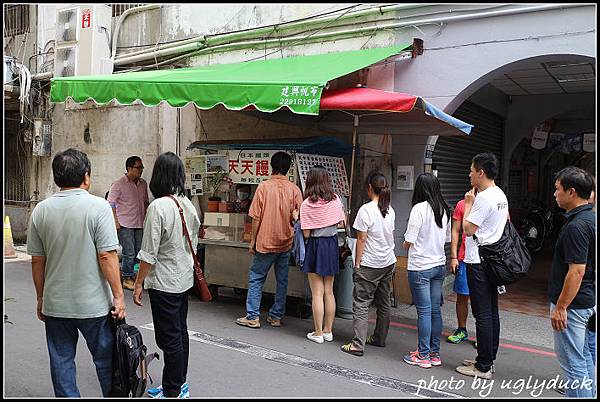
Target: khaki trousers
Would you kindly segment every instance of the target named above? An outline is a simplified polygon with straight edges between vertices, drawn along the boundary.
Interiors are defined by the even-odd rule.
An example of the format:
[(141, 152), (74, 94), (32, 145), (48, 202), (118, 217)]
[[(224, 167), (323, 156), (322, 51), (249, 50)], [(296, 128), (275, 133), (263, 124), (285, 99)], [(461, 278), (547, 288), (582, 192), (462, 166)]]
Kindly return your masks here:
[(376, 325), (374, 333), (374, 342), (378, 344), (385, 345), (390, 323), (391, 293), (391, 286), (392, 280), (395, 270), (395, 263), (385, 268), (372, 268), (363, 266), (353, 272), (354, 287), (353, 298), (354, 337), (352, 342), (355, 349), (364, 350), (365, 343), (368, 333), (368, 311), (372, 301), (377, 309), (377, 316)]

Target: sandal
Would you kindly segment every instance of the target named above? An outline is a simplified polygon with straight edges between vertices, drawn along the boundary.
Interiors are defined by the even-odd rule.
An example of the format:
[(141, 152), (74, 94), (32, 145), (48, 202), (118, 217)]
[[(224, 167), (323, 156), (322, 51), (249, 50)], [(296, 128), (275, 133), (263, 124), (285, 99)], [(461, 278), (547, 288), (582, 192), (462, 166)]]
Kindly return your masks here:
[(352, 342), (351, 342), (341, 346), (341, 350), (344, 352), (357, 356), (363, 356), (364, 354), (364, 352), (360, 350), (353, 350), (352, 347)]
[(378, 343), (374, 342), (374, 335), (369, 335), (371, 336), (368, 336), (365, 343), (368, 345), (371, 345), (379, 347), (385, 347), (385, 344)]

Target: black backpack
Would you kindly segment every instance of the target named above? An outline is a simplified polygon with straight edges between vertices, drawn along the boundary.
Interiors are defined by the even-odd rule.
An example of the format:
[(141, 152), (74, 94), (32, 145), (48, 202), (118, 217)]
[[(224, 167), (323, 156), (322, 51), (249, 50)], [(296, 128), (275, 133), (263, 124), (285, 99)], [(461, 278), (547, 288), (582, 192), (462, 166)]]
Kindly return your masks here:
[(146, 356), (147, 348), (143, 343), (143, 339), (139, 330), (134, 326), (126, 324), (125, 320), (118, 320), (111, 317), (111, 321), (114, 329), (115, 339), (113, 351), (113, 380), (111, 392), (108, 396), (115, 397), (140, 397), (144, 395), (146, 388), (148, 377), (152, 383), (147, 370), (149, 363), (155, 358), (160, 358), (157, 352)]
[(488, 245), (483, 245), (479, 246), (479, 253), (482, 266), (491, 282), (496, 286), (512, 284), (525, 277), (527, 274), (531, 264), (531, 257), (525, 243), (516, 230), (511, 222), (507, 221), (502, 236), (498, 242)]

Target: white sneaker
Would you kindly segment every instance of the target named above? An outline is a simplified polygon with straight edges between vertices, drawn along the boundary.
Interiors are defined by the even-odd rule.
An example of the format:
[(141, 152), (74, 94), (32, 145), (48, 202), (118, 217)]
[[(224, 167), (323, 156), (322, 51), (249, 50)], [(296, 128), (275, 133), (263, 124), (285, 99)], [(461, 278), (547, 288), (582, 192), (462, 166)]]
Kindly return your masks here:
[(313, 333), (315, 332), (311, 332), (307, 334), (307, 338), (317, 343), (322, 344), (324, 341), (324, 336), (322, 335), (318, 336)]
[(333, 333), (327, 333), (323, 332), (323, 338), (325, 341), (332, 342), (333, 340)]

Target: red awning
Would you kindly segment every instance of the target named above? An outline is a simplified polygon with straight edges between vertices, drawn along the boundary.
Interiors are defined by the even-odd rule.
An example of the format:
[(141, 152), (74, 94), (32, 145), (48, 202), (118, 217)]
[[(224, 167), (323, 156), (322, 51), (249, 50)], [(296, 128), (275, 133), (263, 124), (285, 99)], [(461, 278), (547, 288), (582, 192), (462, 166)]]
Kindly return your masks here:
[(395, 92), (391, 92), (367, 88), (343, 88), (323, 91), (320, 103), (320, 110), (352, 110), (375, 111), (398, 112), (408, 112), (413, 109), (417, 101), (418, 97), (413, 95)]

